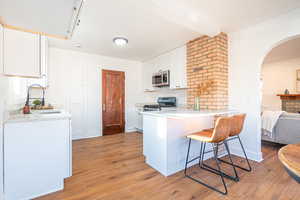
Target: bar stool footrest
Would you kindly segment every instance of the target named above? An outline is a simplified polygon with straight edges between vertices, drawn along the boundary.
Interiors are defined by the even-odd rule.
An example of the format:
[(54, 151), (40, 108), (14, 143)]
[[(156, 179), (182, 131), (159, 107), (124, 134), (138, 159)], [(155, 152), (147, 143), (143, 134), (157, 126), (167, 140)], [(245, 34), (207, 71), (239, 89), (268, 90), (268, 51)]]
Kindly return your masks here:
[(220, 158), (218, 158), (218, 161), (222, 162), (226, 164), (230, 165), (243, 170), (249, 172), (251, 172), (252, 171), (251, 167), (248, 169), (235, 164), (232, 164), (227, 161), (224, 160)]
[(187, 160), (187, 164), (188, 164), (196, 160), (202, 158), (199, 156), (196, 157), (188, 161)]
[(225, 185), (225, 190), (224, 192), (212, 186), (205, 183), (198, 179), (192, 177), (188, 175), (186, 175), (184, 176), (194, 181), (207, 187), (210, 189), (211, 189), (224, 195), (227, 195), (227, 190)]
[(234, 177), (227, 174), (212, 167), (203, 163), (201, 164), (203, 165), (200, 165), (201, 168), (210, 172), (218, 175), (222, 175), (224, 177), (233, 181), (237, 182), (239, 181), (239, 177)]

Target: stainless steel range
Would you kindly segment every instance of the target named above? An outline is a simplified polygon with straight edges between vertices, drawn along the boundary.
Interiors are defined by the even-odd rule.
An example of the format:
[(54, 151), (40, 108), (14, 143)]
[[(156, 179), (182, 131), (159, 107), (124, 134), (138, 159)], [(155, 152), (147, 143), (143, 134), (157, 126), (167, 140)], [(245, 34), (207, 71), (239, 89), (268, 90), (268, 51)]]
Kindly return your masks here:
[(176, 97), (159, 97), (157, 101), (157, 104), (144, 105), (143, 110), (144, 111), (160, 111), (165, 109), (166, 108), (176, 108)]
[(161, 109), (161, 108), (158, 104), (155, 104), (151, 105), (145, 105), (143, 106), (143, 110), (144, 112), (151, 111), (160, 111)]
[(176, 97), (159, 97), (156, 104), (148, 104), (141, 106), (143, 107), (138, 107), (137, 111), (138, 115), (138, 121), (136, 129), (140, 132), (143, 132), (143, 115), (140, 113), (143, 112), (159, 111), (170, 110), (176, 110), (177, 103), (176, 102)]

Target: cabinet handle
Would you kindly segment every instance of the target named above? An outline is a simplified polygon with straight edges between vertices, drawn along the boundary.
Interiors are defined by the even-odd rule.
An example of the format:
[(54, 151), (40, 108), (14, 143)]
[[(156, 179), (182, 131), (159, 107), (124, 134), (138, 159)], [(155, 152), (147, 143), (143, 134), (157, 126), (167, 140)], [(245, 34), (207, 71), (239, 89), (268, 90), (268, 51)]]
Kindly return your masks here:
[(106, 103), (105, 105), (104, 103), (102, 107), (104, 108), (102, 108), (105, 113), (106, 109)]

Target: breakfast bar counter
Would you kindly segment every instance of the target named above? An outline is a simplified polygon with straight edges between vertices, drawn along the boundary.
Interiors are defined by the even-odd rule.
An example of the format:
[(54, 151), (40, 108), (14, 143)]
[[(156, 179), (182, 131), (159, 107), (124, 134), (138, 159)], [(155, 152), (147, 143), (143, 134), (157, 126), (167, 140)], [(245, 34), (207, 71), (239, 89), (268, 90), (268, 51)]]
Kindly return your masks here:
[[(146, 159), (146, 163), (158, 171), (166, 177), (184, 169), (187, 149), (188, 145), (188, 140), (184, 137), (191, 133), (203, 130), (204, 129), (212, 128), (214, 124), (214, 117), (217, 115), (233, 114), (239, 112), (232, 110), (203, 110), (199, 111), (189, 110), (175, 110), (171, 111), (164, 111), (142, 112), (143, 116), (143, 153)], [(199, 156), (200, 144), (198, 143), (192, 143), (190, 153), (191, 157)], [(205, 158), (206, 159), (212, 156), (212, 154), (207, 154)]]
[(161, 117), (174, 118), (178, 119), (183, 118), (189, 118), (207, 116), (212, 116), (228, 114), (237, 113), (237, 111), (231, 110), (202, 110), (198, 111), (186, 109), (179, 109), (175, 110), (157, 111), (146, 112), (142, 112), (142, 114), (156, 116)]

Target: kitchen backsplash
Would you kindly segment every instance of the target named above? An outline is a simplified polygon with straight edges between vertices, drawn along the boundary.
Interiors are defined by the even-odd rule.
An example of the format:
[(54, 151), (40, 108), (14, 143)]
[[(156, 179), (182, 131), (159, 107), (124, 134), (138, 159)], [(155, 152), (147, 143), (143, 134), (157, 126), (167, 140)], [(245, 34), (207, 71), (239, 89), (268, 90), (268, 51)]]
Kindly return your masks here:
[[(7, 93), (7, 97), (5, 101), (6, 106), (7, 110), (14, 110), (22, 108), (24, 106), (27, 96), (27, 90), (28, 86), (31, 79), (15, 77), (6, 77), (7, 81), (6, 80), (7, 87), (6, 85)], [(41, 91), (37, 90), (31, 90), (31, 97), (41, 97)]]
[[(26, 78), (10, 77), (6, 77), (7, 81), (6, 80), (7, 86), (7, 97), (5, 102), (5, 106), (9, 111), (19, 109), (23, 107), (25, 103), (27, 95), (28, 79)], [(161, 88), (153, 92), (144, 92), (144, 96), (143, 101), (138, 103), (153, 103), (157, 102), (158, 97), (176, 97), (177, 99), (177, 105), (180, 106), (186, 106), (187, 90), (171, 90), (168, 88)], [(40, 91), (34, 90), (31, 91), (31, 96), (34, 97), (40, 97), (41, 94)], [(47, 99), (47, 89), (46, 91), (46, 101)]]
[(158, 97), (176, 97), (177, 99), (177, 105), (180, 106), (185, 106), (186, 104), (187, 90), (171, 90), (168, 88), (160, 88), (160, 89), (154, 92), (145, 92), (145, 101), (140, 103), (153, 102), (153, 103), (157, 102)]

